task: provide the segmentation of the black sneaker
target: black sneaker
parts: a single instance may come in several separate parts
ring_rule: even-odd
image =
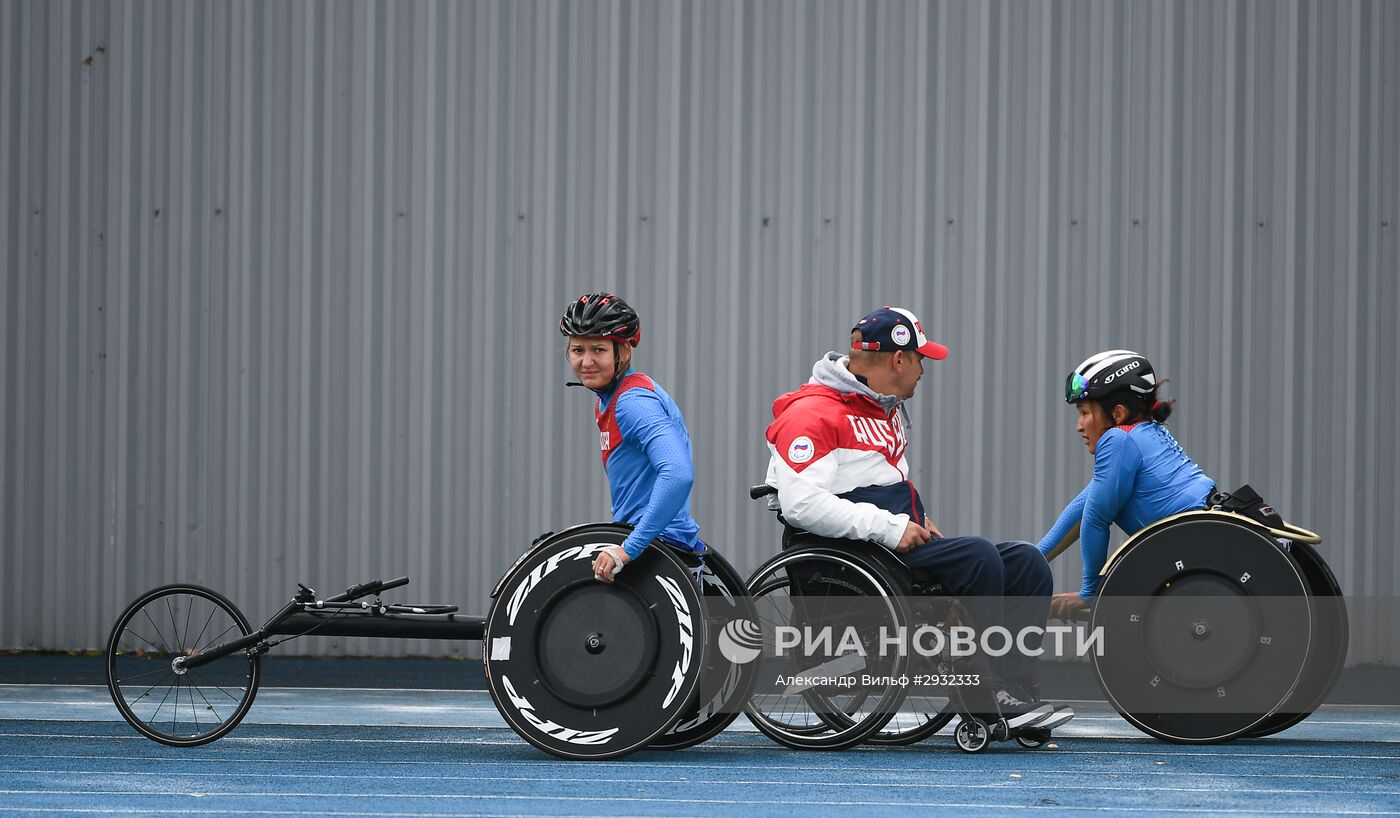
[[[1000,689],[994,692],[994,699],[1000,719],[1006,722],[1008,729],[1015,731],[1028,727],[1037,726],[1054,714],[1056,708],[1046,703],[1029,703],[1017,698],[1005,689]]]

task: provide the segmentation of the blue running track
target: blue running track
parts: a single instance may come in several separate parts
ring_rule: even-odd
[[[966,816],[970,811],[1163,815],[1400,815],[1400,709],[1377,706],[1329,707],[1280,737],[1208,747],[1166,745],[1141,735],[1112,713],[1090,704],[1049,746],[1033,752],[1003,743],[976,757],[957,751],[947,731],[913,748],[864,748],[834,753],[802,753],[777,747],[740,719],[731,729],[705,745],[680,752],[643,752],[612,763],[562,762],[533,749],[506,728],[483,691],[264,688],[246,721],[226,738],[204,747],[179,751],[141,738],[119,718],[103,687],[88,685],[0,685],[0,815],[112,814],[117,815],[476,816],[745,816]]]

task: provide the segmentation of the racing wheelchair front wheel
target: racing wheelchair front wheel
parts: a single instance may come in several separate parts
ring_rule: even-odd
[[[177,747],[197,746],[216,740],[234,728],[245,717],[254,700],[260,680],[259,656],[242,650],[195,668],[185,668],[174,660],[252,632],[246,617],[224,596],[197,585],[175,584],[150,590],[131,603],[119,617],[108,639],[105,659],[107,686],[118,711],[136,730],[155,741]]]

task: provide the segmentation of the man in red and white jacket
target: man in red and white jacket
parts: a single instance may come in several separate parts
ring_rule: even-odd
[[[962,597],[982,628],[1004,625],[1016,637],[1025,626],[1044,627],[1053,582],[1048,563],[1033,544],[1018,541],[994,543],[980,537],[947,537],[929,520],[918,492],[910,480],[906,456],[910,421],[903,402],[912,397],[923,372],[923,361],[946,359],[948,348],[928,340],[918,319],[907,309],[886,307],[871,312],[853,327],[850,355],[829,352],[814,365],[811,379],[798,390],[782,395],[773,404],[774,420],[765,432],[771,454],[766,482],[777,489],[776,502],[787,524],[823,538],[867,540],[891,549],[909,566],[929,569],[951,594]],[[1010,727],[1045,729],[1068,721],[1073,711],[1037,702],[1034,659],[1014,650],[993,663],[992,695]],[[1038,648],[1039,639],[1026,639],[1028,648]]]

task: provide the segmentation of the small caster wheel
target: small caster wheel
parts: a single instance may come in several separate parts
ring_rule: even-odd
[[[1022,747],[1028,749],[1036,749],[1047,743],[1050,738],[1050,730],[1036,730],[1032,729],[1020,734],[1015,737],[1016,742]]]
[[[990,744],[991,738],[990,732],[986,724],[974,718],[961,720],[955,732],[955,740],[960,750],[969,753],[977,753],[983,751]]]

